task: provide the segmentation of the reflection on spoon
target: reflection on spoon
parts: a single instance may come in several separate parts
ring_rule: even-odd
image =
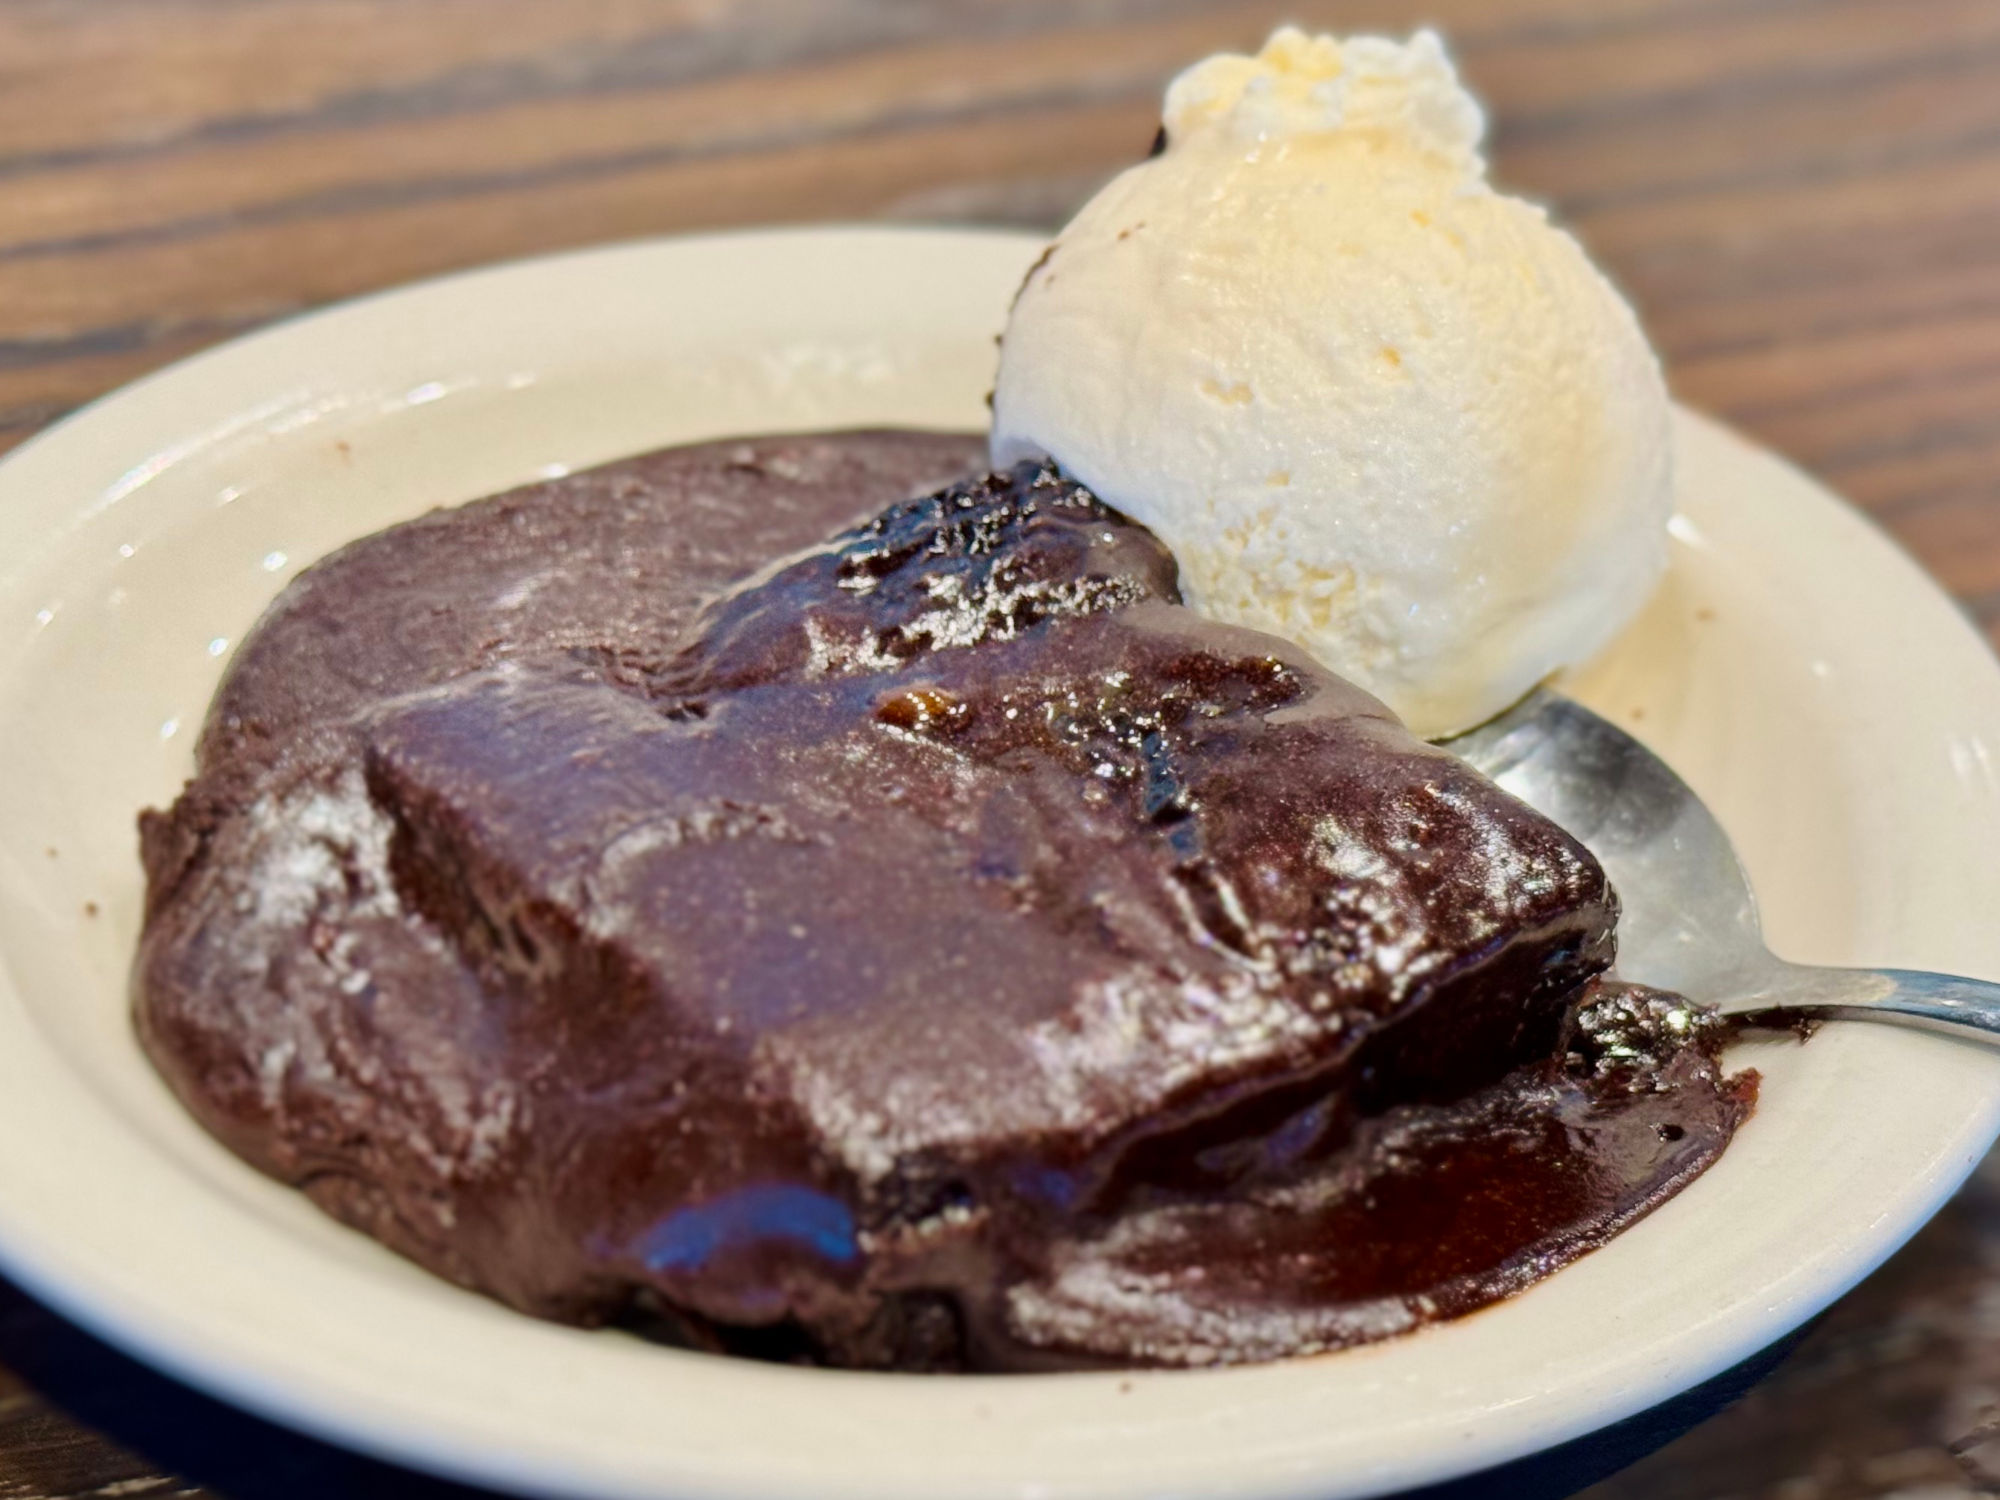
[[[1799,966],[1779,960],[1764,944],[1751,887],[1724,831],[1692,790],[1636,739],[1569,699],[1541,689],[1502,716],[1445,746],[1584,842],[1602,863],[1623,900],[1617,968],[1618,976],[1714,1003],[1746,1027],[1788,1029],[1828,1018],[1891,1021],[1954,1034],[2000,1037],[2000,985],[1928,972]]]

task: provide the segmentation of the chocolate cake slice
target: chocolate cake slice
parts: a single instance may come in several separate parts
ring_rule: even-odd
[[[141,1038],[188,1106],[244,1157],[431,1268],[542,1316],[639,1323],[696,1346],[881,1368],[1003,1368],[1260,1358],[1367,1338],[1492,1300],[1581,1252],[1707,1165],[1751,1100],[1714,1066],[1715,1039],[1664,1000],[1656,1057],[1601,1074],[1583,1042],[1618,1004],[1590,987],[1610,961],[1616,899],[1586,850],[1288,645],[1202,621],[1180,605],[1170,555],[1086,492],[1037,465],[946,484],[975,461],[975,440],[879,433],[719,444],[666,452],[436,515],[353,545],[300,576],[246,644],[215,702],[188,792],[142,822],[150,898],[135,987]]]

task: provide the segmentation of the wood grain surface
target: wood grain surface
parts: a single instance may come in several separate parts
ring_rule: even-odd
[[[1151,138],[1164,79],[1205,51],[1253,45],[1279,19],[1348,30],[1440,23],[1492,112],[1497,177],[1554,205],[1638,302],[1679,394],[1777,447],[1870,510],[2000,639],[2000,0],[1369,0],[1227,3],[1222,0],[0,0],[0,447],[143,372],[276,317],[422,274],[611,238],[737,224],[864,218],[1053,225]],[[1964,1196],[1743,1402],[1589,1494],[1596,1500],[1721,1496],[1803,1500],[2000,1494],[2000,1167],[1990,1164]],[[0,1367],[0,1500],[198,1493],[53,1409]],[[16,1363],[65,1336],[50,1316],[17,1299],[0,1306],[0,1357]],[[63,1389],[105,1427],[134,1432],[83,1377]]]

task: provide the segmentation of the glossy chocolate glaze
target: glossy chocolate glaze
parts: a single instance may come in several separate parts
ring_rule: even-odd
[[[173,809],[141,820],[150,894],[135,989],[141,1039],[188,1106],[239,1154],[430,1268],[544,1317],[633,1323],[695,1346],[866,1367],[1002,1369],[1259,1359],[1373,1339],[1504,1296],[1602,1241],[1711,1162],[1750,1107],[1752,1084],[1720,1076],[1715,1032],[1681,1002],[1592,985],[1610,958],[1616,898],[1582,847],[1283,642],[1201,621],[1179,605],[1172,560],[1146,532],[1034,466],[938,488],[977,463],[977,439],[881,433],[723,443],[653,455],[435,515],[352,545],[300,576],[246,642],[209,715],[195,780]]]

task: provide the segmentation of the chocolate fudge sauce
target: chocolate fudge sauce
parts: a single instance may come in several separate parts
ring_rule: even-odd
[[[1036,465],[974,479],[980,440],[900,432],[717,443],[647,456],[430,516],[351,545],[299,576],[247,640],[213,705],[187,792],[141,824],[150,894],[134,989],[143,1045],[191,1111],[244,1158],[438,1273],[546,1318],[632,1325],[699,1348],[872,1368],[1001,1370],[1260,1360],[1379,1338],[1504,1297],[1596,1245],[1705,1168],[1752,1106],[1754,1079],[1721,1074],[1714,1023],[1679,999],[1607,984],[1617,900],[1582,846],[1285,642],[1203,621],[1180,604],[1172,559],[1147,532]]]

